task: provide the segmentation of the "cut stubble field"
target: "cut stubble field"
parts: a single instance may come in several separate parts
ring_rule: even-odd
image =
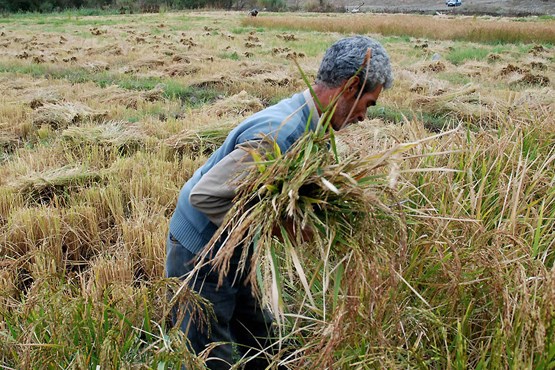
[[[259,238],[257,282],[262,299],[275,314],[281,346],[274,360],[295,369],[392,368],[517,368],[552,369],[555,363],[555,21],[546,19],[349,14],[267,13],[251,19],[241,12],[195,12],[86,17],[68,13],[61,15],[16,15],[0,18],[0,306],[0,367],[15,368],[202,368],[202,359],[187,352],[185,337],[167,320],[173,303],[186,302],[203,317],[211,310],[176,281],[163,278],[167,226],[181,186],[218,146],[232,128],[247,116],[307,87],[301,75],[312,81],[326,47],[346,34],[363,33],[380,40],[391,56],[396,82],[368,112],[368,119],[333,135],[322,133],[306,138],[288,154],[276,153],[252,176],[253,187],[268,189],[249,220],[247,234]],[[308,222],[317,233],[313,243],[280,242],[264,234],[285,215],[294,215],[298,226]],[[263,215],[268,224],[256,223]]]

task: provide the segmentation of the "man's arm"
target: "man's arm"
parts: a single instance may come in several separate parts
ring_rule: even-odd
[[[199,182],[195,185],[191,191],[189,199],[191,205],[206,215],[210,221],[220,227],[226,214],[233,207],[233,200],[236,194],[239,182],[253,164],[254,160],[249,152],[247,148],[255,150],[261,154],[272,147],[271,143],[264,141],[247,142],[241,147],[239,147],[226,156],[206,173],[202,177]]]
[[[252,163],[252,157],[245,149],[238,148],[226,156],[206,173],[202,177],[198,183],[192,188],[189,199],[191,205],[206,215],[217,226],[221,225],[226,214],[232,207],[237,188],[236,179],[242,175]]]
[[[246,148],[237,148],[225,157],[206,173],[202,177],[199,182],[195,185],[191,191],[189,199],[191,205],[206,215],[210,221],[220,227],[228,211],[232,208],[235,195],[238,187],[238,183],[248,170],[254,163],[252,156]],[[250,142],[245,145],[261,153],[274,149],[272,144],[266,141]],[[295,233],[293,227],[293,221],[287,218],[282,221],[282,225],[293,240]],[[301,241],[309,241],[313,239],[313,231],[308,227],[301,230]],[[271,232],[282,241],[281,230],[277,224]]]

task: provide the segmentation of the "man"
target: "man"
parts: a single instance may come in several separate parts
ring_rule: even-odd
[[[339,130],[351,123],[364,120],[368,106],[375,106],[382,89],[391,87],[393,80],[389,58],[381,44],[367,37],[356,36],[339,40],[326,51],[320,66],[316,81],[312,87],[317,103],[308,89],[253,115],[231,131],[224,143],[192,177],[181,190],[175,211],[170,223],[167,245],[166,273],[168,277],[184,277],[200,262],[196,259],[221,224],[236,195],[236,180],[254,162],[246,148],[257,147],[262,151],[269,136],[279,145],[282,152],[286,152],[303,134],[307,128],[315,130],[323,108],[335,104],[335,111],[331,119],[332,129]],[[217,341],[223,343],[212,348],[206,364],[210,369],[228,369],[238,357],[254,357],[245,364],[245,369],[265,369],[270,363],[259,354],[271,345],[271,333],[272,317],[253,297],[251,286],[243,283],[246,276],[236,276],[239,255],[232,257],[230,274],[218,285],[218,271],[212,270],[210,264],[202,267],[189,286],[212,304],[215,316],[209,328],[200,327],[187,313],[180,325],[190,341],[192,349],[198,353]]]

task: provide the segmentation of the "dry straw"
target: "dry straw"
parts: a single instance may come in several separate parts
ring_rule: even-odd
[[[227,136],[236,123],[223,125],[222,124],[205,127],[195,130],[185,130],[177,134],[170,137],[165,140],[166,145],[173,149],[182,155],[196,156],[200,154],[210,154],[216,150],[224,141]]]
[[[93,183],[99,182],[103,176],[100,172],[88,169],[81,166],[66,165],[62,167],[49,169],[42,172],[30,174],[12,181],[9,185],[18,190],[22,197],[29,202],[48,202],[52,200],[57,196],[69,195],[70,189]]]
[[[20,143],[20,139],[17,135],[10,133],[4,132],[0,132],[0,151],[2,151],[2,153],[10,153],[14,151],[18,146]],[[2,160],[1,156],[0,158],[0,162]]]
[[[36,109],[33,120],[33,124],[38,127],[44,125],[48,125],[55,129],[63,129],[71,125],[76,125],[88,121],[98,121],[104,119],[106,115],[106,112],[94,110],[81,103],[75,103],[64,102],[54,104],[46,103]]]
[[[140,216],[123,221],[121,228],[124,245],[124,247],[129,253],[130,257],[135,263],[134,270],[138,272],[144,279],[149,281],[164,275],[165,240],[166,240],[167,221],[162,213],[149,214],[148,209],[141,212],[137,211]]]
[[[413,106],[418,107],[424,111],[439,116],[450,116],[464,122],[476,123],[493,121],[490,116],[494,112],[491,105],[492,99],[489,97],[482,97],[476,93],[478,87],[471,85],[467,85],[462,88],[436,95],[430,96],[417,96],[413,102]]]
[[[103,249],[101,230],[98,214],[97,205],[93,203],[89,205],[74,206],[63,210],[62,217],[63,222],[62,227],[62,244],[64,247],[64,259],[73,264],[81,264],[84,260],[88,260]]]
[[[98,99],[102,105],[121,105],[131,109],[138,109],[147,102],[164,101],[164,84],[158,84],[152,89],[144,91],[136,91],[124,89],[116,85],[112,85],[94,92],[90,92],[84,97],[87,99]]]
[[[260,111],[263,107],[262,102],[257,98],[248,94],[247,92],[243,90],[237,94],[231,96],[231,97],[217,101],[207,109],[208,113],[219,117],[232,115],[236,120],[238,116],[243,116],[250,113]]]
[[[354,16],[350,14],[330,18],[299,16],[277,17],[270,16],[266,17],[246,18],[242,21],[243,24],[257,27],[282,28],[304,30],[315,30],[323,32],[334,32],[362,34],[372,33],[384,35],[410,36],[417,37],[444,40],[461,40],[477,42],[510,42],[543,43],[551,44],[555,43],[555,30],[551,22],[538,22],[494,21],[466,18],[447,19],[438,17],[411,15],[376,15],[362,14]]]
[[[120,250],[113,255],[108,255],[100,254],[89,262],[90,266],[83,278],[83,292],[85,297],[92,297],[96,302],[101,302],[106,292],[116,284],[121,285],[121,287],[131,287],[134,281],[133,270],[133,260],[125,250]]]
[[[77,126],[73,126],[66,129],[62,132],[61,137],[67,142],[74,146],[93,145],[97,145],[106,148],[113,148],[117,150],[121,153],[130,153],[146,147],[153,146],[159,141],[155,138],[151,137],[142,130],[138,125],[120,121],[109,121],[98,125],[81,127]]]

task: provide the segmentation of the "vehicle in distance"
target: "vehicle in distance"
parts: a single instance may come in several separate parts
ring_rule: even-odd
[[[458,6],[462,5],[462,1],[460,0],[447,0],[446,3],[447,6],[452,7]]]

